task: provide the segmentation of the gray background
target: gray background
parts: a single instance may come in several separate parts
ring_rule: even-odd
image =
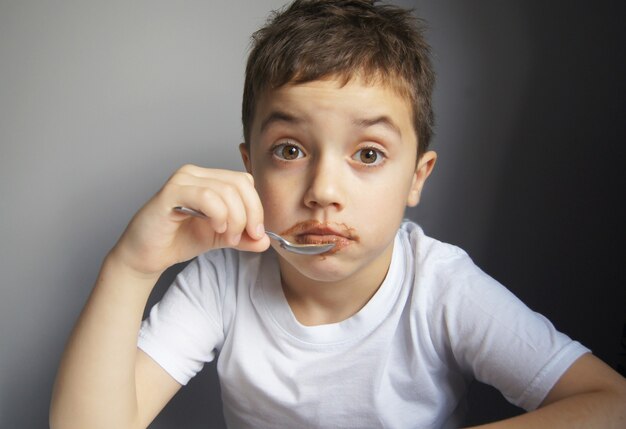
[[[69,1],[0,0],[0,428],[46,428],[50,390],[63,345],[89,292],[102,259],[134,213],[182,163],[191,162],[209,167],[241,169],[237,148],[241,140],[240,105],[244,63],[250,34],[263,22],[269,10],[279,7],[284,1],[215,2],[197,1]],[[439,79],[435,96],[438,125],[433,147],[441,155],[420,207],[407,213],[433,236],[464,247],[481,267],[505,284],[533,308],[549,317],[558,328],[590,347],[614,368],[619,363],[621,330],[626,317],[623,210],[617,206],[624,197],[624,158],[619,156],[625,137],[624,2],[541,1],[437,1],[397,2],[417,9],[427,21]],[[213,365],[209,365],[161,414],[151,428],[221,427],[219,396]],[[518,413],[489,387],[473,386],[470,396],[472,407],[468,422],[483,421]],[[168,271],[154,292],[151,302],[158,298],[179,266]]]

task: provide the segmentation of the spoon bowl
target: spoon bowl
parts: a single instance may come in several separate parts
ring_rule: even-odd
[[[280,246],[286,250],[296,254],[309,255],[314,255],[323,253],[328,251],[332,249],[335,245],[335,243],[319,244],[298,244],[292,243],[287,240],[281,236],[275,233],[265,230],[266,234],[271,238],[279,242]]]
[[[315,255],[324,253],[332,249],[335,245],[335,243],[320,244],[300,244],[292,243],[276,233],[265,230],[266,234],[272,239],[276,240],[280,245],[281,247],[290,252],[303,255]],[[199,218],[207,219],[208,217],[202,212],[186,207],[178,206],[173,208],[174,211]]]

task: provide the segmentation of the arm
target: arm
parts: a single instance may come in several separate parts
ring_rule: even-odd
[[[263,251],[269,246],[269,240],[262,230],[263,211],[251,177],[243,173],[186,166],[173,175],[160,192],[137,213],[118,242],[105,259],[93,290],[71,335],[62,358],[53,392],[50,413],[50,424],[53,429],[88,428],[145,428],[181,386],[137,347],[137,337],[144,308],[152,288],[163,271],[175,263],[190,259],[213,248],[232,247],[250,251]],[[199,209],[209,216],[209,220],[191,218],[171,211],[178,204]]]
[[[545,428],[556,429],[561,428],[574,429],[578,428],[591,429],[618,429],[626,427],[626,380],[599,359],[590,354],[586,354],[581,357],[568,369],[551,390],[541,405],[537,410],[500,422],[479,426],[485,429],[510,428]]]

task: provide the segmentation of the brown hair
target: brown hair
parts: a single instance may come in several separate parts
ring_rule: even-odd
[[[265,91],[276,89],[288,83],[303,83],[334,76],[341,78],[345,83],[357,76],[366,83],[382,83],[390,86],[411,103],[418,142],[418,160],[427,148],[431,138],[434,119],[431,100],[434,81],[434,74],[430,58],[430,49],[423,37],[420,21],[408,10],[390,5],[376,5],[376,0],[296,0],[284,9],[273,12],[265,26],[252,35],[252,48],[247,61],[242,110],[243,129],[245,142],[249,145],[252,122],[257,102]]]

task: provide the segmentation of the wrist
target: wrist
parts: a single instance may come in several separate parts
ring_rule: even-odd
[[[150,271],[144,271],[136,268],[128,263],[128,259],[124,254],[123,250],[115,246],[105,257],[102,267],[102,274],[113,273],[118,276],[122,276],[130,280],[135,281],[141,284],[149,284],[154,285],[162,274],[164,270]]]

